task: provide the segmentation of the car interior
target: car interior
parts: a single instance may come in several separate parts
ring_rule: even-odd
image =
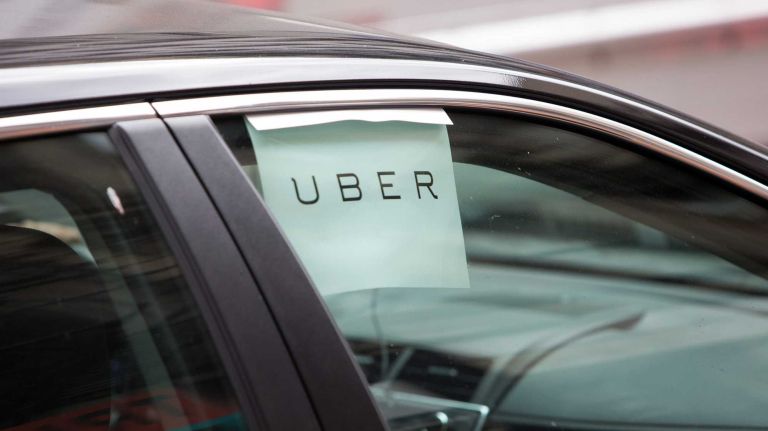
[[[0,149],[0,328],[5,335],[0,342],[0,410],[4,411],[0,429],[192,429],[242,429],[237,406],[190,293],[186,291],[178,268],[105,133],[88,133],[6,143]]]

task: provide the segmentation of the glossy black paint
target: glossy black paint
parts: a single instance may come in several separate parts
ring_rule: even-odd
[[[385,431],[386,427],[358,366],[318,293],[259,195],[242,172],[208,117],[195,116],[168,119],[167,123],[205,186],[247,262],[280,328],[281,332],[313,403],[321,424],[324,430],[352,430]]]
[[[244,261],[198,179],[163,122],[159,118],[119,123],[110,129],[110,135],[163,231],[181,267],[204,317],[239,400],[242,413],[251,430],[287,430],[291,429],[315,431],[320,429],[303,387],[271,315]]]

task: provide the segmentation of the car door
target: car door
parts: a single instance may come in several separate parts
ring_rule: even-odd
[[[0,118],[0,242],[0,344],[2,367],[0,382],[0,427],[7,429],[121,429],[174,430],[211,429],[249,430],[320,429],[317,418],[270,311],[226,227],[174,139],[148,103],[131,103],[25,114]]]
[[[359,369],[392,429],[465,430],[533,429],[756,429],[765,426],[765,384],[757,377],[765,366],[768,255],[764,251],[767,187],[749,174],[759,163],[734,147],[731,162],[741,157],[745,163],[727,165],[711,155],[726,153],[726,148],[711,150],[714,139],[728,146],[728,138],[649,107],[596,92],[591,97],[618,108],[597,113],[574,108],[571,100],[516,90],[514,95],[482,92],[469,82],[448,88],[369,88],[363,83],[330,90],[257,93],[155,102],[153,106],[165,119],[215,203],[270,305],[325,429],[347,414],[376,415],[367,406],[368,395],[354,384]],[[619,120],[628,111],[645,109],[648,124]],[[668,139],[655,132],[665,121],[677,124]],[[700,135],[710,136],[698,148],[693,144]],[[357,364],[351,364],[345,349],[351,349]]]

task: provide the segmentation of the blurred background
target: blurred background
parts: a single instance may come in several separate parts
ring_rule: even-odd
[[[768,145],[768,0],[410,0],[230,0],[231,3],[267,8],[303,15],[327,18],[435,40],[466,48],[521,58],[563,69],[631,92],[662,103],[752,140]]]
[[[466,48],[525,59],[573,72],[659,102],[759,143],[768,144],[768,111],[764,108],[768,95],[768,0],[380,0],[208,0],[204,7],[235,7],[235,14],[264,9],[306,17],[329,19],[438,41]],[[32,33],[50,34],[134,31],[149,21],[193,19],[205,21],[198,8],[186,8],[187,3],[201,4],[204,0],[2,0],[0,4],[0,38],[22,37]],[[218,12],[208,14],[219,30],[233,21],[213,18]],[[127,3],[131,5],[131,13],[125,13]]]

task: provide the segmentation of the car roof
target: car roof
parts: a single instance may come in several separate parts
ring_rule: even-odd
[[[315,28],[298,26],[301,30],[256,29],[247,33],[224,33],[180,32],[100,34],[42,37],[0,40],[0,68],[112,61],[162,59],[229,57],[277,56],[406,58],[433,59],[444,56],[437,53],[463,53],[467,58],[478,54],[433,43],[389,35],[370,33],[339,31],[326,28],[319,31]]]
[[[217,55],[248,55],[273,51],[282,45],[311,44],[312,40],[323,41],[348,38],[359,39],[406,39],[385,32],[322,20],[301,18],[278,13],[196,0],[133,0],[129,2],[110,2],[82,0],[63,2],[56,0],[6,0],[0,3],[0,67],[28,66],[106,60],[152,58],[173,58]]]
[[[0,5],[0,69],[137,60],[279,57],[369,58],[429,61],[483,66],[534,73],[538,75],[578,83],[610,92],[616,89],[552,68],[512,58],[467,50],[432,41],[324,20],[312,19],[200,0],[146,0],[114,1],[74,0],[68,3],[57,0],[4,0]]]

